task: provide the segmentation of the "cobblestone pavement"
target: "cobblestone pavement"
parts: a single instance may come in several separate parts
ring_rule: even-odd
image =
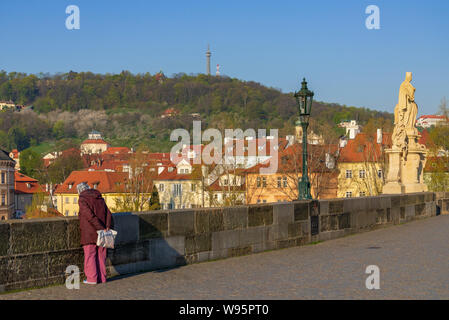
[[[93,286],[81,285],[81,290],[69,290],[62,286],[58,286],[0,295],[0,299],[252,299],[449,299],[449,215],[436,217],[346,237],[316,244],[191,265],[160,272],[150,272],[114,279],[105,284]],[[380,269],[380,290],[366,290],[365,282],[368,275],[364,271],[368,265],[377,265]]]

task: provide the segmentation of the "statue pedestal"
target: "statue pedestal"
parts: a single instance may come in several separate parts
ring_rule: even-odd
[[[403,162],[402,173],[402,182],[405,187],[405,193],[423,192],[428,191],[427,185],[423,184],[423,171],[425,164],[427,151],[415,149],[413,149],[408,151],[407,159]]]
[[[389,149],[385,151],[389,158],[386,180],[387,183],[383,186],[382,193],[385,194],[398,194],[405,193],[405,188],[401,181],[401,157],[402,152],[399,150],[393,149]]]
[[[414,193],[417,192],[424,192],[428,190],[427,186],[423,183],[423,170],[425,165],[427,153],[424,146],[421,145],[417,142],[420,135],[408,135],[408,143],[409,149],[404,158],[401,150],[395,148],[386,150],[389,159],[386,183],[383,187],[382,193],[387,194]]]

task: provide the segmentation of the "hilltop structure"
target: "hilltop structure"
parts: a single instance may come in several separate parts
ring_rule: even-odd
[[[211,74],[210,67],[210,58],[211,56],[210,47],[208,44],[208,49],[206,53],[207,62],[206,65],[206,74],[209,75]]]
[[[416,126],[423,128],[429,128],[432,126],[436,126],[441,123],[446,123],[449,121],[448,117],[447,117],[443,115],[423,115],[418,118],[416,122]]]
[[[80,150],[81,150],[81,154],[100,154],[108,149],[110,145],[103,139],[100,132],[94,130],[88,135],[88,139],[87,139],[81,143]]]

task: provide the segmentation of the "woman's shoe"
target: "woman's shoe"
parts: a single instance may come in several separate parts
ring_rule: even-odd
[[[84,285],[85,284],[95,285],[98,283],[94,282],[90,282],[86,280],[83,280]]]

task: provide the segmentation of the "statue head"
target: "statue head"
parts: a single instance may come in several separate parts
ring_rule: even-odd
[[[406,79],[405,77],[406,81],[411,82],[412,80],[412,72],[406,72]]]

